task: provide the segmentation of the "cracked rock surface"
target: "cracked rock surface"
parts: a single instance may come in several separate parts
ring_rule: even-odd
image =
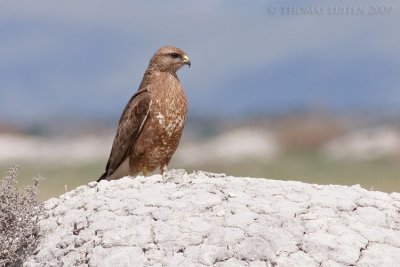
[[[349,187],[334,185],[327,186],[263,179],[241,178],[203,172],[196,172],[189,174],[182,170],[172,170],[163,175],[131,178],[127,177],[114,181],[91,182],[59,197],[48,200],[45,204],[47,215],[41,222],[41,239],[35,254],[27,260],[24,266],[255,266],[400,266],[400,194],[368,191],[358,186]]]

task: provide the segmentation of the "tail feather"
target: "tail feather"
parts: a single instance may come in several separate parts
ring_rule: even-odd
[[[103,180],[107,179],[107,172],[105,172],[99,177],[101,178],[98,178],[97,182],[101,182],[99,181]]]

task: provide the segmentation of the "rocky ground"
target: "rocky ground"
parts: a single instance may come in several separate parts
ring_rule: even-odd
[[[327,186],[253,178],[242,178],[202,172],[189,174],[181,170],[171,170],[164,177],[157,175],[149,177],[125,178],[115,181],[91,182],[59,197],[48,200],[45,204],[47,215],[41,222],[42,234],[36,253],[26,262],[24,266],[400,266],[400,194],[368,191],[358,186],[351,187],[332,185]]]

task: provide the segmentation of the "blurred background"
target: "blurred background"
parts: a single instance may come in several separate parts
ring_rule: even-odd
[[[193,67],[180,69],[179,76],[188,98],[189,110],[183,139],[169,167],[227,173],[231,175],[261,177],[324,184],[359,184],[365,188],[390,192],[400,190],[400,36],[397,31],[400,20],[400,5],[398,1],[343,1],[298,1],[290,0],[268,1],[101,1],[53,1],[49,0],[25,1],[0,1],[0,169],[3,177],[11,165],[19,165],[21,186],[31,183],[33,177],[42,177],[41,198],[46,199],[98,178],[108,158],[119,117],[126,103],[136,90],[151,56],[161,45],[174,45],[183,49],[191,58]]]

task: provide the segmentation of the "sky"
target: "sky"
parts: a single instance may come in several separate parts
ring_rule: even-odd
[[[136,91],[151,56],[161,45],[173,45],[181,48],[188,54],[192,62],[191,68],[182,68],[178,74],[187,96],[190,116],[206,116],[233,117],[255,114],[266,114],[292,111],[301,108],[322,108],[328,110],[370,110],[377,112],[400,109],[400,35],[397,28],[400,23],[400,5],[399,1],[333,0],[304,1],[300,0],[252,1],[177,1],[93,1],[59,1],[47,0],[25,1],[0,1],[0,120],[24,124],[36,123],[56,118],[87,119],[117,118],[130,97]]]

